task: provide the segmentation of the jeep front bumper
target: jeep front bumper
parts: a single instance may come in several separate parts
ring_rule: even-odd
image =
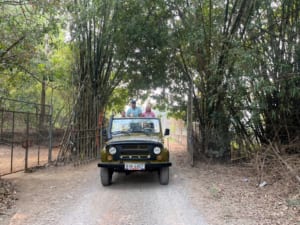
[[[164,167],[169,167],[173,164],[170,162],[150,162],[145,162],[145,170],[153,170],[158,169]],[[104,162],[100,162],[102,163],[98,163],[98,167],[103,167],[105,168],[118,170],[125,171],[125,164],[123,163],[115,162],[117,163],[111,162],[110,163]]]

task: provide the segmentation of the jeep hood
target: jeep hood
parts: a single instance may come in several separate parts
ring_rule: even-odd
[[[123,135],[121,136],[116,136],[111,139],[108,142],[107,140],[107,145],[114,144],[135,143],[152,143],[156,144],[158,143],[162,143],[162,138],[161,138],[158,136],[137,135]]]

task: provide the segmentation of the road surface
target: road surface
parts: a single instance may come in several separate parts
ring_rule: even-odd
[[[158,179],[157,173],[136,173],[129,175],[115,173],[113,177],[113,185],[106,187],[102,187],[99,176],[99,169],[96,161],[79,167],[68,166],[62,167],[52,167],[40,170],[33,173],[10,175],[9,179],[13,181],[17,188],[17,195],[19,199],[16,204],[15,211],[9,216],[5,217],[0,220],[0,224],[15,225],[161,225],[207,225],[200,211],[195,208],[186,190],[184,175],[174,161],[170,171],[170,181],[169,185],[160,185]]]

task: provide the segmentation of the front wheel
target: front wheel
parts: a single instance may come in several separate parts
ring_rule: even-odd
[[[107,168],[101,168],[100,170],[100,174],[101,182],[103,186],[109,186],[111,184],[112,176],[112,172]]]
[[[159,172],[159,181],[161,185],[167,185],[169,182],[169,167],[164,167],[160,169]]]

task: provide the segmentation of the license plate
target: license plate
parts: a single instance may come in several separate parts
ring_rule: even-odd
[[[143,163],[125,163],[125,170],[145,170],[145,164]]]

